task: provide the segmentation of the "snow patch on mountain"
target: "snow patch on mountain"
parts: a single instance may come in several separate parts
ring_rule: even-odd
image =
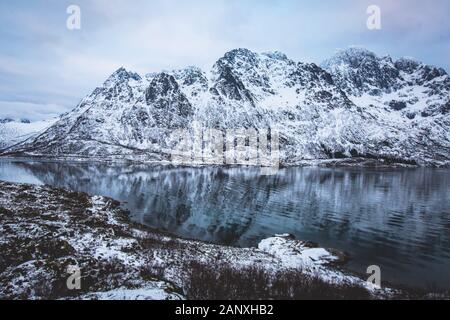
[[[54,119],[32,122],[26,119],[15,120],[7,118],[8,119],[0,119],[0,149],[7,148],[26,140],[36,136],[41,132],[53,125],[57,120],[56,118]]]
[[[196,67],[147,74],[144,78],[121,67],[72,111],[66,114],[43,134],[16,147],[7,150],[7,154],[34,156],[114,159],[140,161],[170,161],[170,152],[180,143],[171,136],[177,130],[186,130],[190,135],[194,133],[193,123],[199,123],[202,129],[213,128],[223,130],[234,129],[277,130],[280,134],[281,163],[285,165],[294,165],[307,161],[357,157],[425,165],[442,165],[450,163],[450,79],[443,69],[426,65],[412,59],[404,58],[394,61],[390,56],[380,57],[364,49],[353,47],[339,52],[320,67],[314,64],[295,62],[281,52],[256,53],[246,49],[236,49],[226,53],[206,72]]]

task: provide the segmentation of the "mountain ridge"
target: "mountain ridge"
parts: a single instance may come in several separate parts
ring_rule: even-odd
[[[206,72],[193,66],[184,69],[147,74],[143,77],[122,67],[112,74],[103,84],[82,100],[74,110],[61,116],[60,120],[37,137],[12,148],[4,150],[3,155],[82,158],[125,159],[133,161],[170,161],[168,152],[178,144],[171,137],[171,131],[182,129],[192,132],[193,122],[200,123],[203,128],[227,129],[250,128],[257,130],[280,129],[281,164],[292,165],[311,160],[360,157],[391,160],[422,165],[444,165],[450,163],[450,79],[444,69],[430,66],[408,58],[394,60],[388,56],[380,57],[367,50],[353,47],[337,53],[320,66],[312,63],[295,62],[281,52],[257,53],[242,48],[229,51]]]

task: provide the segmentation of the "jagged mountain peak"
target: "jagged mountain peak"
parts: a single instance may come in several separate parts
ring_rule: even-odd
[[[128,71],[123,67],[121,67],[115,71],[104,83],[104,87],[108,87],[115,84],[127,82],[130,80],[133,80],[138,81],[142,80],[141,76],[137,73],[129,71]]]
[[[196,66],[187,66],[187,67],[179,69],[175,69],[169,72],[168,73],[176,75],[204,75],[204,71],[200,68]]]
[[[262,56],[275,60],[289,60],[286,54],[280,51],[275,50],[273,51],[267,51],[260,53],[258,53],[246,48],[236,48],[225,53],[223,58],[227,59],[227,60],[232,62],[239,59],[250,61],[257,59]]]
[[[395,67],[400,70],[409,74],[410,74],[418,70],[418,69],[424,64],[412,57],[402,57],[395,61]]]
[[[263,52],[262,55],[266,56],[271,59],[285,61],[289,60],[286,54],[283,53],[279,51],[270,51],[266,52]]]
[[[402,57],[395,61],[394,66],[399,70],[404,72],[408,74],[412,74],[416,72],[420,72],[423,76],[425,81],[430,81],[438,77],[448,76],[447,72],[442,68],[431,65],[426,64],[414,58],[410,57]]]
[[[377,55],[373,52],[366,49],[362,47],[356,46],[351,46],[347,48],[339,50],[330,58],[326,60],[322,63],[322,66],[327,69],[338,66],[343,66],[341,65],[348,66],[354,68],[359,68],[364,61],[373,61],[379,59]]]
[[[208,91],[209,87],[209,81],[205,72],[201,69],[197,67],[193,66],[189,66],[183,69],[174,70],[169,74],[172,74],[181,88],[184,94],[189,97],[192,101],[196,103],[200,103],[204,93]]]
[[[185,128],[191,131],[193,122],[200,122],[204,128],[253,128],[258,129],[281,128],[281,163],[294,164],[304,160],[323,159],[339,157],[375,157],[425,163],[450,162],[449,120],[450,104],[450,82],[444,70],[403,58],[395,61],[389,56],[381,56],[360,47],[351,47],[339,52],[320,67],[312,63],[295,62],[279,51],[259,53],[243,48],[234,49],[224,54],[208,72],[192,66],[176,70],[148,74],[144,80],[136,73],[120,68],[109,77],[103,87],[98,88],[75,109],[34,140],[13,148],[11,152],[43,156],[47,155],[81,157],[102,157],[153,160],[168,160],[167,148],[174,142],[169,137],[173,129]]]
[[[217,63],[224,63],[233,65],[234,64],[241,64],[246,63],[254,66],[258,66],[258,63],[262,60],[266,59],[275,60],[279,61],[286,62],[290,61],[286,54],[282,52],[278,51],[268,51],[260,53],[255,52],[249,49],[243,48],[238,48],[229,51],[225,53],[223,57],[219,59]]]
[[[246,48],[235,48],[237,49],[233,49],[225,53],[223,58],[228,59],[226,60],[232,61],[236,59],[255,59],[257,55],[258,54]]]
[[[288,59],[287,55],[279,51],[268,52],[260,53],[255,52],[245,48],[238,48],[227,52],[224,56],[217,61],[213,67],[213,71],[219,69],[226,67],[239,70],[240,69],[246,71],[250,69],[265,67],[271,64],[277,64],[277,63],[282,65],[293,64],[294,62]]]
[[[259,62],[258,58],[258,54],[251,51],[243,48],[238,49],[234,49],[228,52],[222,57],[213,65],[212,72],[213,80],[215,76],[219,76],[219,78],[221,74],[227,74],[231,72],[240,73],[246,72],[251,69],[258,67]]]
[[[181,69],[173,70],[169,73],[172,74],[181,84],[188,85],[192,85],[197,82],[203,82],[201,83],[207,82],[207,78],[205,73],[201,68],[194,66],[188,66],[188,67]]]
[[[256,95],[275,92],[272,87],[277,86],[281,86],[289,82],[289,75],[295,72],[298,66],[294,61],[288,59],[286,55],[278,51],[262,53],[257,53],[245,48],[239,48],[228,52],[214,64],[211,73],[212,92],[216,94],[219,92],[223,93],[226,97],[241,101],[246,100],[252,103]]]
[[[413,58],[404,57],[395,61],[389,56],[378,56],[374,53],[360,48],[350,48],[341,51],[323,63],[323,67],[332,75],[334,81],[351,99],[356,104],[364,103],[370,106],[395,112],[403,119],[414,121],[419,117],[425,118],[448,114],[450,102],[450,79],[444,69],[425,64]],[[387,117],[393,117],[390,113]]]
[[[343,89],[346,93],[351,95],[360,96],[366,93],[378,96],[383,93],[389,93],[398,89],[400,76],[400,72],[394,65],[392,58],[389,56],[379,57],[374,53],[366,49],[358,47],[351,47],[339,51],[331,58],[326,60],[322,63],[322,67],[331,73],[336,84]]]
[[[326,60],[322,63],[322,67],[332,74],[336,83],[344,89],[348,94],[360,96],[366,93],[379,96],[382,92],[389,93],[400,89],[409,83],[410,84],[423,85],[437,78],[448,76],[445,70],[434,66],[428,65],[413,58],[405,57],[394,61],[390,55],[380,56],[366,49],[359,47],[350,47],[346,49],[338,51],[332,58]]]

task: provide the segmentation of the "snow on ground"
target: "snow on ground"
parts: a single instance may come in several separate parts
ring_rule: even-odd
[[[257,247],[262,251],[268,253],[279,259],[281,263],[285,268],[302,270],[303,273],[318,277],[324,281],[330,283],[349,283],[361,286],[373,293],[387,293],[392,291],[389,289],[382,289],[355,276],[347,275],[340,271],[334,268],[329,268],[334,264],[342,264],[347,259],[343,256],[338,256],[337,252],[333,253],[326,249],[317,247],[310,243],[293,239],[288,235],[277,235],[274,237],[262,240]]]
[[[104,292],[98,292],[85,295],[80,297],[81,299],[86,300],[181,300],[183,299],[182,295],[176,293],[170,292],[170,287],[164,282],[152,282],[142,287],[135,289],[123,288],[119,288]]]
[[[266,252],[280,259],[286,267],[295,268],[303,268],[323,266],[335,261],[339,261],[339,258],[323,248],[314,248],[308,247],[306,243],[299,241],[294,241],[286,235],[283,235],[263,240],[259,243],[258,247],[261,251]]]
[[[236,248],[180,239],[130,222],[127,213],[120,208],[120,203],[108,198],[84,194],[50,187],[8,183],[0,181],[0,276],[0,299],[183,299],[185,287],[189,277],[190,265],[194,262],[205,264],[212,268],[225,264],[231,265],[238,270],[253,267],[276,273],[285,270],[294,271],[319,278],[323,281],[332,284],[347,284],[367,288],[374,296],[381,297],[388,295],[389,290],[377,290],[366,284],[364,280],[340,271],[335,267],[345,261],[343,254],[317,247],[310,243],[296,240],[287,235],[277,236],[261,241],[259,248]],[[81,291],[69,291],[66,284],[70,275],[66,269],[70,266],[77,266],[81,273]]]

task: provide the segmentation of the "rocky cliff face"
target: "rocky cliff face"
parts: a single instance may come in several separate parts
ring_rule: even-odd
[[[63,115],[59,121],[36,138],[6,151],[6,153],[35,156],[105,158],[140,160],[169,160],[169,151],[177,142],[170,138],[171,133],[178,129],[192,130],[193,122],[200,123],[202,128],[230,129],[249,128],[259,130],[279,130],[282,163],[288,165],[308,160],[353,157],[377,158],[412,163],[441,165],[450,162],[450,81],[446,71],[406,58],[394,61],[389,57],[379,57],[365,49],[351,48],[338,53],[321,66],[296,62],[279,52],[257,54],[246,49],[231,50],[217,61],[208,73],[194,67],[168,72],[148,74],[143,78],[122,68],[116,71],[104,84],[83,100],[73,111]]]
[[[351,48],[337,54],[331,59],[324,62],[323,67],[332,74],[333,80],[347,95],[352,102],[361,107],[363,113],[369,116],[378,129],[379,135],[371,134],[377,143],[376,148],[369,153],[374,156],[390,156],[400,159],[407,159],[422,163],[426,162],[431,163],[445,162],[449,160],[450,135],[448,130],[450,123],[450,79],[445,70],[424,64],[409,58],[402,58],[394,62],[390,56],[379,57],[369,51],[359,48]]]

